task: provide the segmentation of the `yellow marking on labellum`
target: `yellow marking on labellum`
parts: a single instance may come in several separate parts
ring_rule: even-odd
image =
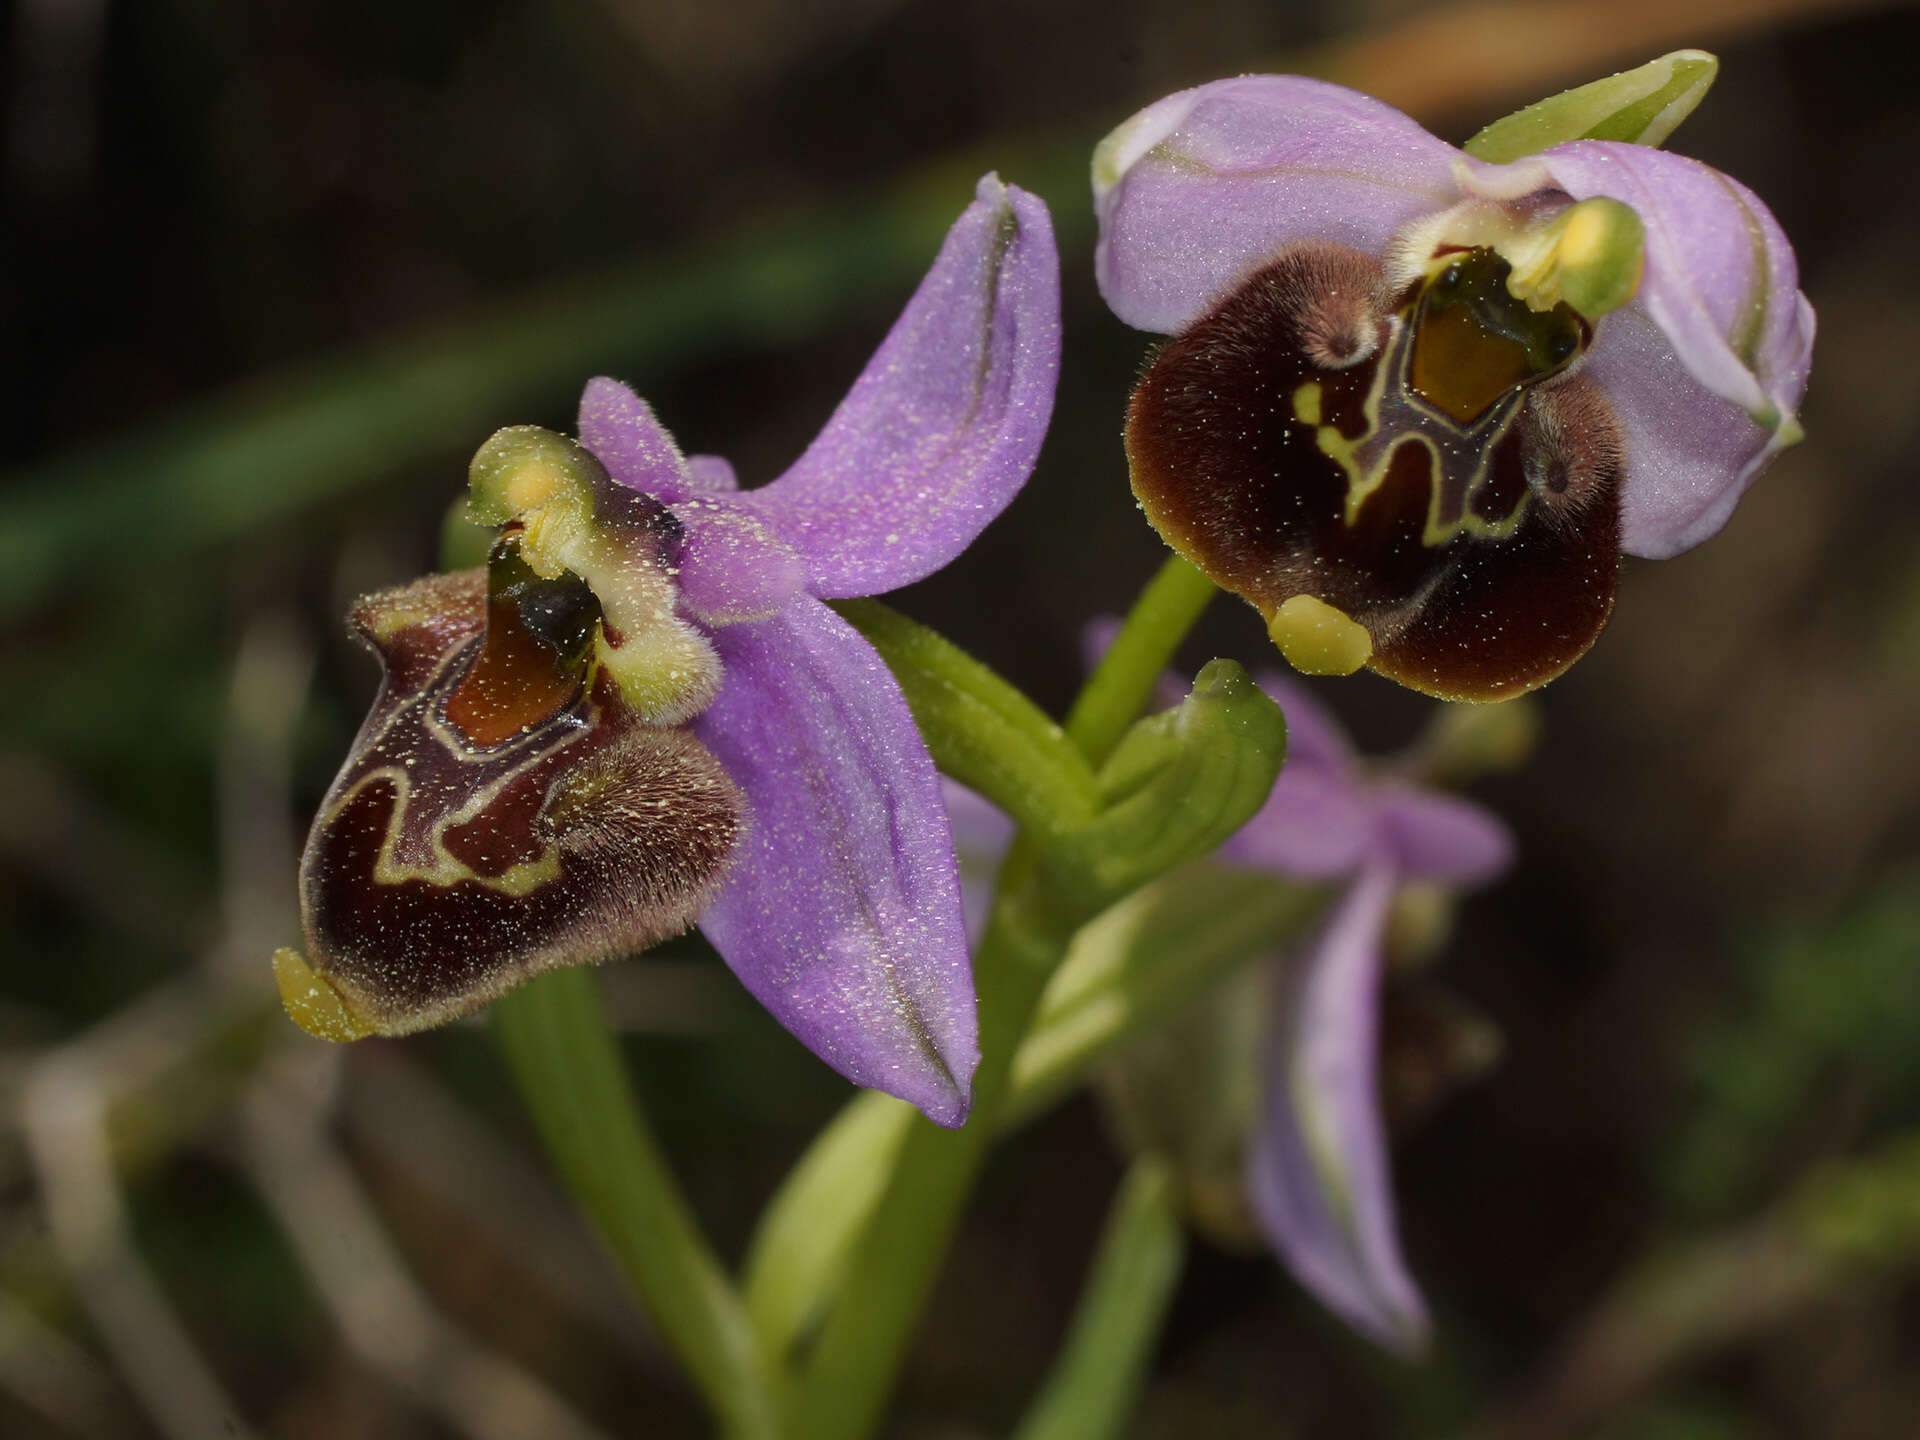
[[[1345,675],[1357,672],[1372,657],[1372,640],[1367,630],[1343,611],[1311,595],[1295,595],[1280,605],[1268,620],[1268,633],[1290,664],[1300,673],[1315,675]]]
[[[525,766],[515,765],[470,796],[460,809],[441,818],[430,830],[428,862],[399,859],[401,833],[412,791],[412,779],[403,766],[385,765],[364,774],[336,796],[312,824],[315,831],[337,825],[340,816],[366,786],[382,779],[394,785],[395,795],[372,878],[379,884],[398,884],[411,879],[446,888],[467,881],[516,897],[524,896],[561,874],[558,849],[547,845],[536,859],[515,864],[499,876],[482,876],[447,850],[444,832],[471,822],[494,802],[500,792],[522,774]],[[438,713],[439,706],[430,702],[424,718],[427,730],[444,754],[468,764],[497,763],[503,751],[498,747],[482,750]],[[515,739],[526,749],[526,763],[532,764],[590,734],[588,725],[568,723],[558,736],[537,732],[516,733]],[[415,710],[410,704],[394,708],[377,730],[357,742],[362,752],[374,749]],[[421,688],[421,695],[439,694],[446,671],[463,657],[459,651],[447,656]]]
[[[1442,521],[1440,473],[1445,456],[1438,441],[1419,431],[1400,432],[1385,448],[1379,448],[1378,408],[1385,382],[1384,368],[1366,402],[1367,431],[1356,439],[1348,439],[1333,426],[1323,425],[1316,430],[1316,446],[1347,473],[1348,487],[1343,519],[1350,526],[1356,523],[1363,505],[1386,480],[1394,456],[1402,445],[1413,444],[1425,450],[1429,477],[1428,510],[1421,537],[1422,546],[1434,548],[1464,533],[1478,538],[1504,540],[1516,533],[1531,503],[1531,491],[1523,493],[1512,512],[1504,517],[1490,520],[1473,512],[1470,499],[1483,480],[1492,455],[1493,443],[1484,444],[1467,486],[1468,501],[1457,520]],[[1362,451],[1377,450],[1370,464]],[[1500,423],[1497,434],[1505,434],[1509,420]],[[1296,391],[1296,408],[1301,392]],[[1318,390],[1313,397],[1317,407]]]
[[[1297,387],[1292,396],[1296,416],[1315,428],[1315,446],[1343,470],[1348,482],[1342,519],[1351,527],[1385,481],[1403,445],[1418,446],[1428,479],[1428,501],[1421,545],[1435,549],[1463,535],[1490,540],[1507,540],[1521,528],[1533,496],[1523,491],[1507,514],[1490,518],[1475,512],[1495,453],[1510,432],[1529,386],[1563,370],[1578,353],[1586,337],[1578,317],[1563,306],[1535,316],[1505,291],[1506,262],[1487,249],[1439,257],[1418,297],[1394,319],[1362,404],[1362,432],[1352,439],[1325,421],[1325,397],[1316,381]]]
[[[367,773],[341,794],[316,823],[331,826],[366,786],[384,780],[392,785],[396,793],[373,873],[374,882],[391,886],[415,879],[444,889],[467,881],[515,897],[522,897],[561,875],[560,857],[556,846],[545,845],[536,859],[518,862],[497,876],[481,875],[446,849],[445,832],[471,822],[493,802],[500,790],[517,778],[519,771],[510,771],[476,793],[463,806],[434,825],[430,832],[429,861],[399,859],[399,838],[412,789],[409,775],[399,766],[385,766]]]
[[[499,757],[500,748],[479,749],[473,740],[443,718],[437,705],[429,705],[425,718],[426,727],[443,751],[465,763],[485,764]],[[376,749],[386,741],[393,731],[408,721],[415,708],[411,703],[393,707],[377,726],[356,741],[356,752],[363,753]],[[447,688],[447,672],[465,659],[466,651],[454,651],[442,657],[432,671],[416,688],[419,695],[437,695]],[[569,744],[585,734],[585,724],[571,726],[558,744]],[[594,683],[594,671],[590,662],[580,693],[591,693]],[[531,743],[532,732],[516,731],[507,743]],[[329,824],[344,802],[344,797],[323,813]]]
[[[1394,320],[1387,347],[1363,403],[1364,430],[1358,439],[1349,440],[1336,427],[1322,423],[1322,389],[1316,381],[1295,390],[1295,409],[1305,423],[1316,425],[1315,440],[1317,448],[1344,471],[1349,481],[1343,520],[1353,526],[1363,504],[1385,479],[1387,455],[1369,469],[1362,464],[1358,451],[1380,431],[1379,408],[1390,374],[1395,367],[1392,358],[1401,347],[1402,321]],[[1312,416],[1305,414],[1301,401],[1310,400]]]
[[[1530,489],[1521,492],[1512,510],[1503,517],[1489,519],[1474,512],[1470,505],[1456,521],[1445,522],[1441,519],[1439,486],[1435,483],[1431,493],[1427,519],[1423,528],[1422,545],[1432,549],[1462,534],[1481,539],[1500,540],[1510,539],[1520,528],[1532,503],[1533,493]],[[1433,449],[1431,441],[1425,441],[1429,448],[1432,464],[1438,466],[1439,452]]]
[[[338,1043],[350,1042],[376,1033],[374,1028],[352,1013],[345,1000],[332,984],[314,970],[300,953],[290,948],[279,948],[274,954],[272,963],[278,988],[287,1014],[302,1029],[318,1038]]]

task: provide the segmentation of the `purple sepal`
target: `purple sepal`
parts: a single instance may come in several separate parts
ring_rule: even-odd
[[[1452,887],[1476,887],[1489,883],[1512,864],[1514,846],[1510,829],[1491,812],[1463,798],[1387,781],[1374,789],[1379,831],[1375,853],[1390,856],[1403,878],[1441,881]]]
[[[683,607],[704,625],[719,626],[769,619],[805,587],[804,564],[794,550],[774,532],[768,520],[724,493],[692,496],[673,505],[673,511],[686,527],[677,573]]]
[[[1495,815],[1468,801],[1392,780],[1369,778],[1336,719],[1306,688],[1272,671],[1258,675],[1260,686],[1281,706],[1288,725],[1288,758],[1265,805],[1219,852],[1224,860],[1309,881],[1350,877],[1372,862],[1389,863],[1406,879],[1432,879],[1463,887],[1488,883],[1511,863],[1513,845],[1510,831]]]
[[[589,382],[580,401],[578,420],[581,443],[598,458],[615,480],[667,503],[686,528],[676,578],[686,611],[708,626],[769,619],[806,584],[801,558],[748,499],[738,494],[732,465],[719,456],[683,457],[675,440],[631,387],[601,376]]]
[[[814,595],[849,597],[881,593],[923,578],[954,559],[1010,502],[1032,470],[1050,416],[1058,370],[1060,338],[1058,262],[1050,219],[1042,201],[989,175],[979,182],[977,199],[953,226],[929,274],[823,431],[781,479],[744,495],[803,556]]]
[[[694,731],[747,796],[748,827],[719,895],[698,923],[746,987],[802,1042],[853,1082],[915,1103],[934,1123],[957,1127],[966,1117],[978,1048],[972,983],[952,838],[937,776],[893,676],[867,641],[818,600],[799,595],[774,620],[723,627],[714,636],[726,674],[719,697],[694,723]]]
[[[1242,76],[1171,95],[1126,121],[1098,147],[1094,163],[1095,208],[1100,222],[1095,261],[1100,292],[1118,317],[1137,328],[1171,335],[1190,327],[1245,275],[1290,242],[1318,238],[1380,254],[1397,229],[1456,200],[1452,149],[1397,111],[1377,100],[1336,85],[1297,76]]]
[[[1373,864],[1347,893],[1316,943],[1296,957],[1280,989],[1268,1057],[1268,1104],[1247,1160],[1247,1189],[1262,1227],[1293,1273],[1327,1305],[1367,1335],[1405,1354],[1422,1348],[1429,1328],[1425,1306],[1399,1252],[1386,1141],[1377,1096],[1378,1005],[1386,918],[1398,877],[1390,865]]]
[[[1370,776],[1334,717],[1300,685],[1270,673],[1260,683],[1281,704],[1289,726],[1289,756],[1267,805],[1222,850],[1223,857],[1309,881],[1356,877],[1315,942],[1281,962],[1282,984],[1271,1045],[1267,1110],[1248,1155],[1248,1189],[1271,1242],[1301,1282],[1363,1332],[1404,1353],[1419,1349],[1428,1330],[1424,1306],[1399,1254],[1384,1131],[1377,1104],[1378,1005],[1388,912],[1400,882],[1423,878],[1461,887],[1487,883],[1512,861],[1513,839],[1501,820],[1473,803],[1389,777]]]
[[[577,421],[579,442],[603,464],[613,479],[670,505],[694,492],[695,486],[677,442],[654,415],[650,407],[629,386],[607,377],[597,377],[587,383],[579,404]]]
[[[1367,860],[1376,838],[1377,816],[1373,801],[1342,770],[1289,755],[1264,807],[1220,848],[1221,859],[1251,868],[1268,870],[1301,880],[1338,880],[1352,874]]]
[[[1261,670],[1255,674],[1256,684],[1281,706],[1287,725],[1287,762],[1330,766],[1347,773],[1358,766],[1358,759],[1340,721],[1306,686],[1277,670]]]
[[[736,492],[740,487],[734,468],[728,460],[719,455],[698,454],[685,457],[692,489],[701,493]]]

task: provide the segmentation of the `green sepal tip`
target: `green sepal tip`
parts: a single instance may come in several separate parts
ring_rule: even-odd
[[[1609,140],[1659,147],[1701,102],[1717,75],[1718,58],[1704,51],[1688,49],[1671,52],[1636,68],[1553,95],[1494,122],[1470,138],[1462,148],[1473,158],[1490,163],[1508,163],[1572,140]]]

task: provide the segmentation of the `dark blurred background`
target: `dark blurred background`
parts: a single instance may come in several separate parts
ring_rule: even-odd
[[[1046,197],[1060,229],[1068,310],[1058,418],[1030,489],[960,564],[896,599],[1060,711],[1074,692],[1080,624],[1126,605],[1162,553],[1127,496],[1118,417],[1147,343],[1103,311],[1092,286],[1087,155],[1106,130],[1165,91],[1248,69],[1305,69],[1381,94],[1455,142],[1521,102],[1687,44],[1722,56],[1719,85],[1672,144],[1746,180],[1794,237],[1821,326],[1806,431],[1708,546],[1624,573],[1616,617],[1589,658],[1548,692],[1535,762],[1478,790],[1519,832],[1518,869],[1465,907],[1437,977],[1500,1026],[1504,1061],[1408,1132],[1396,1153],[1406,1247],[1438,1315],[1432,1358],[1406,1367],[1347,1335],[1265,1258],[1195,1247],[1137,1427],[1141,1436],[1599,1435],[1640,1440],[1920,1436],[1920,451],[1917,17],[1910,7],[1783,0],[1542,0],[1538,3],[780,0],[13,0],[4,49],[7,471],[0,555],[0,1429],[8,1435],[699,1435],[700,1413],[544,1171],[484,1026],[327,1051],[277,1015],[266,956],[295,937],[294,856],[376,679],[339,620],[351,595],[422,572],[474,447],[502,423],[568,427],[580,382],[603,371],[633,381],[690,450],[727,453],[749,485],[779,474],[832,409],[988,167]],[[1055,1347],[1119,1166],[1094,1106],[1078,1100],[1013,1141],[991,1170],[912,1361],[894,1433],[929,1438],[1004,1433]],[[644,1095],[720,1246],[736,1255],[765,1196],[846,1093],[688,941],[608,975]],[[1406,744],[1429,707],[1369,675],[1324,690],[1373,750]],[[1266,658],[1252,612],[1220,603],[1187,657]]]

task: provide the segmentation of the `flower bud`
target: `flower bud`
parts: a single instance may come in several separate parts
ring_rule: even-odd
[[[1260,1116],[1262,1062],[1270,1005],[1270,966],[1247,965],[1126,1046],[1102,1075],[1098,1092],[1107,1121],[1123,1148],[1134,1156],[1158,1156],[1173,1165],[1187,1218],[1213,1241],[1229,1249],[1255,1249],[1262,1241],[1248,1204],[1243,1177],[1246,1142]]]
[[[1053,861],[1091,913],[1177,865],[1211,853],[1261,808],[1271,790],[1285,753],[1285,723],[1280,709],[1234,661],[1213,660],[1198,673],[1192,693],[1180,705],[1134,724],[1099,774],[1104,810],[1060,846]]]

